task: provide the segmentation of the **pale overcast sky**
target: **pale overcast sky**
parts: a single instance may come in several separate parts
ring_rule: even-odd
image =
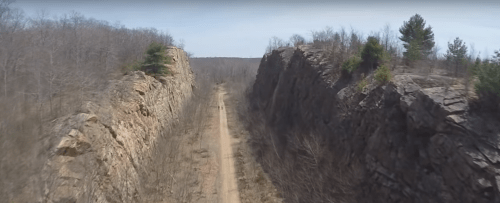
[[[312,30],[319,31],[330,25],[336,31],[342,26],[348,29],[352,28],[367,35],[372,31],[380,31],[387,22],[398,35],[398,28],[415,13],[420,14],[433,29],[436,43],[444,54],[447,48],[447,43],[457,37],[463,39],[467,45],[474,44],[476,52],[481,52],[481,57],[492,55],[494,50],[500,49],[500,0],[458,1],[417,1],[420,2],[387,0],[383,1],[354,0],[350,1],[330,1],[320,0],[288,1],[280,0],[276,1],[248,0],[230,1],[226,0],[208,1],[185,0],[180,1],[142,0],[133,1],[105,0],[18,0],[10,6],[23,9],[28,16],[34,16],[38,10],[47,10],[51,16],[67,14],[73,10],[82,14],[86,17],[109,21],[111,23],[119,22],[127,28],[153,27],[170,33],[176,41],[184,40],[185,50],[191,52],[197,57],[262,57],[269,40],[273,35],[286,40],[293,34],[299,34],[310,40]]]

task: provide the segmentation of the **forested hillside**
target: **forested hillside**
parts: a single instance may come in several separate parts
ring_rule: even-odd
[[[76,12],[55,17],[41,10],[36,16],[29,17],[24,14],[23,10],[11,8],[12,0],[0,0],[0,118],[0,151],[1,156],[0,185],[0,197],[7,197],[15,195],[21,192],[23,186],[31,180],[26,179],[31,175],[39,172],[44,161],[49,152],[41,147],[39,142],[42,138],[45,124],[62,115],[77,112],[90,101],[96,101],[108,94],[105,90],[110,80],[120,78],[129,68],[133,62],[144,58],[146,49],[153,41],[170,47],[174,42],[173,38],[167,33],[159,31],[153,28],[137,29],[129,29],[119,24],[115,24],[86,17]]]
[[[500,202],[500,55],[495,38],[500,32],[491,20],[499,15],[490,3],[478,2],[450,6],[434,2],[410,3],[352,1],[344,3],[326,1],[280,2],[238,1],[234,2],[204,1],[66,1],[0,0],[0,202],[78,203],[97,202],[220,202],[224,203],[331,202]],[[184,38],[189,41],[189,52],[184,51]],[[175,40],[165,29],[183,39]],[[322,28],[327,23],[336,27]]]

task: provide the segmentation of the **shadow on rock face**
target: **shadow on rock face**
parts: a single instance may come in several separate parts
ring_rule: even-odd
[[[326,201],[330,198],[335,199],[335,193],[321,193],[322,197],[313,197],[307,192],[308,188],[315,187],[315,191],[328,191],[329,187],[327,181],[335,182],[340,180],[336,173],[352,166],[357,161],[355,170],[361,171],[358,176],[350,176],[346,174],[343,178],[351,178],[352,185],[344,191],[352,191],[353,201],[362,202],[500,202],[500,128],[498,115],[477,110],[460,92],[451,87],[433,86],[439,83],[424,83],[422,78],[405,75],[396,75],[389,84],[381,85],[374,82],[369,84],[360,92],[356,90],[356,82],[351,79],[341,79],[333,80],[327,73],[331,67],[321,59],[321,51],[301,46],[296,49],[289,49],[295,52],[291,57],[282,50],[275,51],[262,61],[250,98],[253,113],[258,117],[263,116],[261,125],[267,125],[269,136],[263,137],[254,131],[255,140],[254,146],[259,149],[262,164],[287,196],[296,196],[292,202],[309,201]],[[322,167],[331,171],[319,173],[314,166],[314,153],[329,152],[332,160],[342,156],[345,161]],[[318,184],[313,186],[306,183],[298,185],[290,179],[282,179],[289,176],[298,176],[297,179],[308,179]],[[273,148],[270,137],[277,138],[272,140],[278,147]],[[309,146],[310,150],[300,149],[300,146]],[[312,140],[320,141],[318,145],[312,145]],[[295,172],[287,167],[297,166]],[[311,169],[302,171],[303,166]],[[322,174],[319,178],[313,173]],[[437,81],[441,78],[432,78]]]

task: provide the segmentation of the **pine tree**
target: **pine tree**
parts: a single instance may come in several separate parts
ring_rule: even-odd
[[[404,42],[403,46],[407,51],[403,53],[406,59],[410,61],[414,61],[426,57],[431,53],[433,48],[435,44],[434,39],[434,35],[431,27],[429,26],[425,27],[426,23],[424,19],[418,14],[413,15],[409,21],[405,21],[402,27],[400,27],[399,32],[403,35],[399,38]]]
[[[419,45],[418,40],[412,40],[409,44],[409,45],[406,52],[406,56],[410,61],[414,61],[421,60],[422,58],[421,46]]]
[[[477,77],[477,81],[475,87],[476,92],[485,103],[482,104],[487,108],[492,108],[492,110],[500,112],[500,64],[498,60],[500,57],[500,50],[493,55],[493,60],[486,60],[481,64],[479,66],[475,74]]]
[[[481,59],[479,57],[478,55],[472,67],[471,68],[472,75],[477,75],[477,72],[481,65]]]
[[[465,44],[462,40],[457,37],[454,41],[453,43],[448,43],[448,48],[446,56],[447,61],[455,66],[455,77],[458,76],[458,71],[460,67],[460,66],[464,64],[466,59],[467,48]]]
[[[165,65],[166,63],[170,63],[170,58],[167,56],[165,51],[167,48],[163,45],[159,43],[154,42],[149,45],[149,46],[146,52],[146,57],[144,61],[142,66],[143,70],[147,73],[161,74],[165,74],[168,73],[168,69]]]
[[[381,60],[382,60],[383,56],[383,49],[382,45],[379,44],[378,40],[374,37],[370,36],[367,41],[366,45],[365,45],[361,54],[362,60],[370,64],[372,70],[373,68],[374,70],[374,65]]]

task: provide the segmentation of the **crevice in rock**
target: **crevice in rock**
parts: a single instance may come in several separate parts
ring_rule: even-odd
[[[104,124],[103,125],[107,130],[108,128],[108,130],[114,139],[118,138],[117,137],[117,134],[116,133],[111,126]]]

